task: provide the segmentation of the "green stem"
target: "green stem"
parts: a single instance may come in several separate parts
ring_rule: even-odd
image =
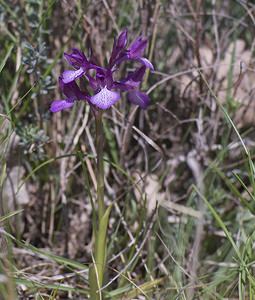
[[[97,175],[96,173],[97,179],[97,194],[98,212],[98,216],[99,220],[101,220],[103,216],[105,211],[104,198],[104,173],[103,156],[104,136],[103,129],[103,125],[102,118],[103,112],[99,111],[100,112],[97,112],[95,117],[96,121],[96,142],[97,162]]]
[[[110,212],[110,207],[106,210],[104,202],[104,174],[103,153],[104,139],[103,124],[102,120],[103,112],[99,111],[95,111],[96,133],[96,141],[97,163],[97,170],[96,174],[97,180],[97,198],[98,210],[96,228],[93,228],[94,235],[95,239],[95,243],[93,257],[94,255],[94,265],[90,267],[89,279],[90,287],[90,300],[102,300],[102,297],[98,291],[102,287],[103,283],[105,268],[106,253],[107,247],[106,237],[108,225],[108,221]]]

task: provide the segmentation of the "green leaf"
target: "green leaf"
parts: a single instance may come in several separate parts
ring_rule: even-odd
[[[0,188],[2,186],[7,174],[6,173],[6,163],[3,163],[2,168],[2,170],[0,178]]]
[[[0,73],[2,72],[3,68],[4,68],[6,63],[8,59],[11,54],[12,50],[13,50],[14,46],[15,45],[11,44],[8,49],[7,52],[0,65]]]
[[[22,209],[20,210],[19,210],[12,212],[9,213],[4,216],[0,217],[0,222],[3,222],[8,219],[22,212],[24,210]]]
[[[100,291],[99,293],[98,291],[102,286],[103,282],[105,266],[105,263],[107,254],[106,235],[108,226],[109,218],[112,206],[111,204],[106,210],[101,220],[99,220],[99,224],[98,231],[96,234],[95,249],[95,261],[94,265],[90,267],[89,278],[91,299],[95,299],[96,300],[101,299]]]

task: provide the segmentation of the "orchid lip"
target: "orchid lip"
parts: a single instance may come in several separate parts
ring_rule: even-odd
[[[109,90],[107,87],[104,87],[96,94],[90,98],[90,102],[95,106],[100,109],[101,109],[105,110],[109,108],[114,104],[120,99],[120,94],[117,92]]]

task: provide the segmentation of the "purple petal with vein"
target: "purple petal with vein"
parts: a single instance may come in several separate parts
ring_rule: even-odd
[[[86,71],[82,68],[79,69],[75,71],[71,70],[67,70],[63,72],[62,77],[62,79],[65,84],[69,83],[82,76],[85,72]]]

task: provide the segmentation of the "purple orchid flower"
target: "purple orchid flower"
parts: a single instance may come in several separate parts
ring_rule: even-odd
[[[84,53],[77,49],[73,49],[71,54],[64,54],[67,61],[75,70],[65,70],[59,80],[60,87],[67,98],[63,100],[56,100],[51,105],[51,111],[56,112],[65,109],[71,108],[76,100],[86,100],[93,107],[97,109],[106,110],[116,103],[121,97],[121,92],[127,92],[127,99],[132,103],[138,105],[145,110],[149,104],[149,96],[139,90],[140,85],[142,81],[147,68],[153,70],[153,66],[150,61],[142,56],[147,44],[147,40],[139,36],[127,49],[127,30],[123,30],[114,42],[112,52],[107,67],[102,67],[95,64],[92,59],[88,60]],[[132,72],[128,72],[126,77],[118,79],[116,73],[121,64],[127,61],[137,61],[140,65]],[[75,81],[79,77],[81,81],[84,78],[88,83],[88,89],[90,93],[86,92],[82,92]]]

